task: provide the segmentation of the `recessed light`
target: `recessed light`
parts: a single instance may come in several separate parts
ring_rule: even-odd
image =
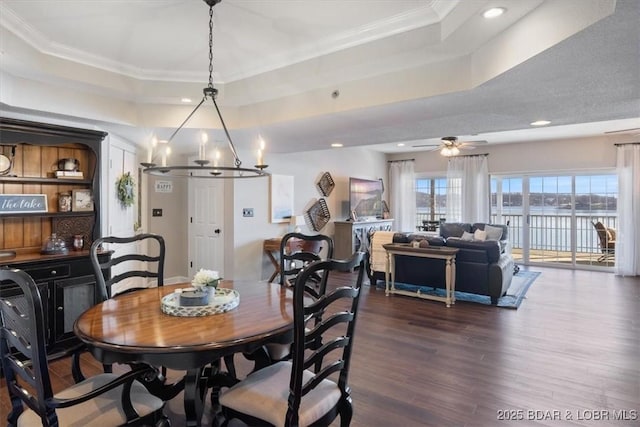
[[[402,147],[405,146],[405,143],[398,143],[397,145],[398,147]]]
[[[184,103],[191,103],[192,101],[192,99],[191,98],[183,97],[185,98],[181,98],[181,102]]]
[[[343,144],[341,143],[333,143],[332,142],[331,147],[338,148],[343,147]]]
[[[547,120],[540,120],[529,123],[532,126],[542,126],[549,125],[551,122]]]
[[[165,139],[161,139],[157,141],[160,144],[167,144],[168,142],[169,141]]]
[[[483,13],[483,17],[488,19],[495,18],[502,15],[506,10],[505,8],[501,7],[494,7],[496,8],[491,8],[487,10]]]

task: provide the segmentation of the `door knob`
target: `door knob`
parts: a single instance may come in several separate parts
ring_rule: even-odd
[[[218,228],[219,229],[215,229],[214,231],[216,234],[220,234],[221,232],[222,231]]]

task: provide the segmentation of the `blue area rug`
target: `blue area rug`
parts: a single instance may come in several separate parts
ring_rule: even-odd
[[[527,291],[540,274],[540,272],[520,270],[513,278],[511,284],[506,293],[503,297],[499,298],[497,306],[507,308],[517,309],[525,297]],[[430,287],[426,287],[401,283],[396,282],[396,289],[411,291],[416,291],[419,289],[421,293],[441,296],[445,296],[444,289],[434,289]],[[491,305],[490,297],[486,296],[456,291],[456,300],[472,302],[487,305]],[[384,282],[380,281],[378,284],[378,288],[384,289]]]

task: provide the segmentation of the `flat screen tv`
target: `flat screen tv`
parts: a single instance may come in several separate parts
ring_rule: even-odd
[[[383,184],[381,180],[375,180],[363,179],[351,177],[349,181],[350,212],[355,215],[357,220],[365,220],[369,219],[382,218],[383,214],[382,196],[383,190]]]

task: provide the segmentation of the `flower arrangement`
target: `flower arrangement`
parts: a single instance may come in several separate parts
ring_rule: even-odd
[[[192,283],[195,287],[211,287],[216,288],[222,279],[219,275],[218,271],[202,269],[200,269],[194,276]]]

